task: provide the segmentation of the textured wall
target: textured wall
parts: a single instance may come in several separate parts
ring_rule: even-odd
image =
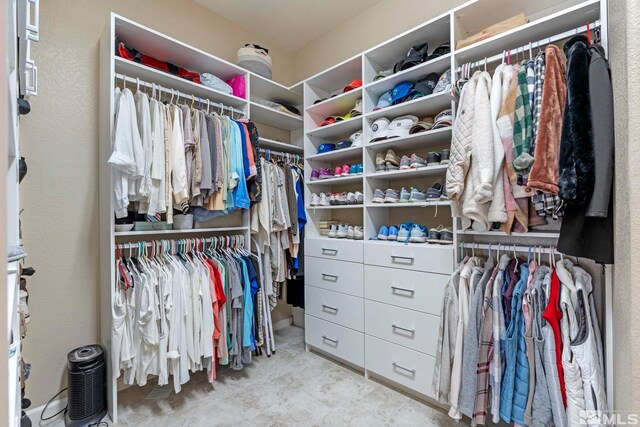
[[[640,80],[640,62],[638,58],[637,47],[640,42],[640,3],[636,0],[611,0],[609,6],[610,18],[609,44],[615,102],[616,120],[616,248],[613,302],[614,388],[615,410],[640,411],[640,366],[637,362],[640,351],[640,289],[637,278],[638,260],[640,256],[640,218],[637,213],[640,208],[640,190],[638,186],[640,179],[640,127],[640,98],[637,93]]]
[[[429,20],[436,16],[464,3],[468,0],[432,0],[428,2],[421,0],[383,0],[362,13],[343,22],[338,26],[294,53],[293,58],[293,78],[296,82],[309,77],[342,61]]]
[[[41,42],[34,44],[33,51],[39,70],[39,95],[32,100],[32,112],[22,120],[22,149],[29,166],[29,174],[21,186],[23,214],[22,219],[24,241],[29,253],[27,264],[37,268],[37,274],[29,280],[31,319],[27,338],[24,342],[26,360],[34,365],[26,393],[36,406],[44,403],[66,384],[65,365],[67,352],[80,345],[99,342],[98,245],[98,167],[106,167],[98,164],[98,115],[99,37],[108,20],[110,11],[115,12],[235,63],[236,49],[246,42],[264,43],[260,37],[245,31],[191,1],[177,0],[113,0],[109,1],[49,0],[40,3]],[[290,81],[291,62],[273,48],[274,76],[277,80]]]

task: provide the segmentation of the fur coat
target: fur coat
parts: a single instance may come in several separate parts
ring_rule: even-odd
[[[589,202],[593,191],[595,179],[595,165],[589,91],[589,73],[590,55],[587,38],[581,35],[569,40],[563,48],[568,59],[567,66],[567,93],[563,121],[559,163],[559,194],[566,202],[581,205]]]

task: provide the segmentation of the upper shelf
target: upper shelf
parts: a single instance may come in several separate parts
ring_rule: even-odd
[[[139,78],[150,83],[155,83],[160,85],[169,89],[173,89],[205,99],[221,103],[226,106],[237,107],[243,107],[247,105],[247,101],[241,98],[218,91],[201,84],[195,83],[177,76],[125,59],[116,56],[114,57],[115,71],[128,77]]]
[[[362,80],[362,56],[358,55],[341,63],[306,80],[307,86],[310,92],[305,92],[305,106],[308,107],[314,103],[317,99],[325,98],[335,93],[342,92],[347,85],[353,80]]]
[[[463,48],[455,52],[456,61],[459,65],[465,62],[477,60],[496,54],[508,49],[514,49],[539,40],[582,26],[587,22],[593,22],[600,18],[600,0],[590,0],[558,12],[548,15],[506,32],[501,33],[477,43]]]
[[[281,84],[261,76],[254,73],[250,73],[250,91],[252,96],[278,103],[291,105],[297,107],[301,106],[303,102],[303,98],[302,94],[288,88]]]
[[[310,106],[306,110],[307,112],[323,118],[333,115],[343,115],[349,112],[354,107],[357,100],[362,98],[362,88],[358,88],[340,94],[334,97],[329,97],[329,98]]]
[[[426,96],[371,112],[365,114],[366,119],[374,120],[382,117],[393,118],[408,114],[414,114],[420,118],[429,115],[434,116],[443,110],[451,108],[451,99],[445,90],[441,92]]]
[[[347,120],[337,122],[333,124],[315,128],[307,132],[307,136],[319,137],[328,140],[341,137],[347,137],[354,132],[362,129],[362,120],[361,115]]]
[[[292,130],[304,127],[303,126],[303,121],[301,117],[297,117],[293,115],[278,111],[266,106],[251,101],[250,104],[250,114],[251,120],[277,128],[287,130]]]

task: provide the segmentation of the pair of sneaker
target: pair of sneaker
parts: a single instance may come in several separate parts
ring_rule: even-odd
[[[453,244],[453,233],[451,229],[442,225],[440,225],[436,228],[432,228],[429,232],[428,243],[435,244]]]
[[[336,177],[341,176],[345,176],[361,174],[363,173],[363,164],[355,164],[351,165],[345,164],[346,165],[336,167],[334,175]]]
[[[388,227],[386,226],[382,226],[379,231],[377,237],[379,240],[388,241],[395,241],[403,243],[409,242],[416,243],[426,243],[429,238],[429,229],[423,225],[409,222],[401,224],[399,227],[393,226]]]
[[[399,196],[398,192],[394,189],[389,188],[385,191],[379,189],[375,189],[373,194],[372,201],[374,203],[397,203],[399,200]]]
[[[326,168],[319,168],[321,169],[316,169],[311,171],[310,181],[314,181],[326,179],[334,178],[335,176],[334,172],[330,169]]]
[[[363,192],[357,191],[355,192],[331,193],[320,193],[319,195],[314,193],[311,196],[310,205],[311,207],[322,206],[345,205],[353,205],[362,204],[364,200]]]
[[[427,158],[427,165],[430,166],[442,165],[446,165],[450,163],[450,149],[443,149],[440,153],[433,151],[429,152]]]
[[[400,161],[398,157],[393,150],[389,149],[386,154],[380,153],[376,153],[376,172],[398,170],[400,165]]]
[[[347,224],[341,223],[339,224],[333,224],[330,229],[328,233],[328,237],[333,238],[345,238],[355,240],[363,240],[364,236],[363,226],[351,226]]]

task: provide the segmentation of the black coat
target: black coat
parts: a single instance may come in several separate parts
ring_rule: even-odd
[[[579,36],[573,38],[565,47],[569,61],[567,69],[567,105],[565,109],[560,164],[561,175],[560,180],[561,196],[575,197],[567,201],[558,243],[558,250],[565,254],[592,259],[599,263],[614,264],[613,197],[611,197],[613,168],[613,126],[614,114],[610,75],[602,49],[591,48],[593,55],[590,59],[586,38]],[[585,57],[589,60],[585,71]],[[600,217],[592,216],[595,210]],[[594,181],[599,184],[594,188]],[[571,122],[567,123],[567,117]]]

